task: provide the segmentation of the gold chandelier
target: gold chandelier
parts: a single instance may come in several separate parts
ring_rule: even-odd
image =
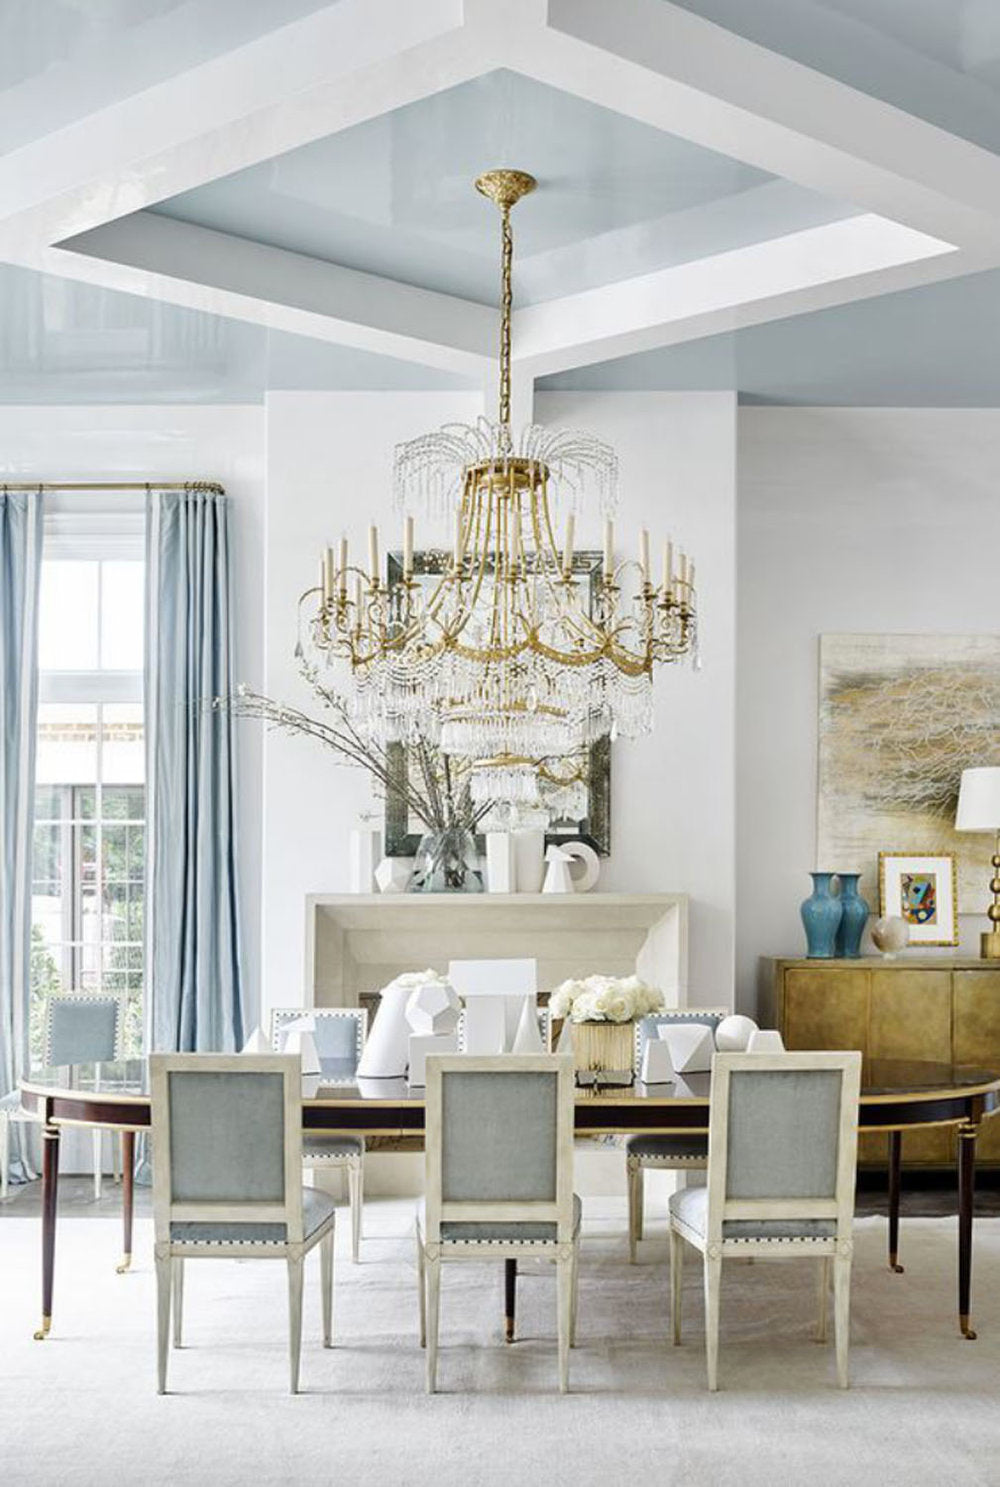
[[[363,733],[382,743],[422,738],[469,765],[474,798],[522,808],[540,805],[540,784],[566,778],[584,747],[602,736],[634,736],[651,731],[653,666],[693,655],[696,639],[694,564],[664,541],[660,583],[652,581],[649,531],[639,531],[635,561],[617,560],[613,519],[617,496],[617,459],[609,445],[587,434],[528,425],[516,440],[511,428],[512,207],[537,184],[521,170],[493,170],[474,183],[501,211],[502,257],[498,421],[449,425],[396,447],[395,497],[404,522],[399,580],[390,585],[379,572],[379,529],[370,526],[367,570],[350,560],[347,538],[322,556],[320,584],[303,595],[305,643],[314,661],[346,666],[353,718]],[[454,542],[430,584],[414,574],[414,512],[421,510],[454,521]],[[603,551],[598,578],[592,584],[577,548],[577,519],[595,499],[603,522]]]

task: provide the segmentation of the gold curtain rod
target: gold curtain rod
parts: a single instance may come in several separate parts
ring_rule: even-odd
[[[208,481],[163,481],[159,480],[140,482],[48,482],[44,481],[18,482],[0,480],[0,491],[7,492],[14,491],[33,492],[56,491],[108,491],[137,492],[159,490],[225,493],[223,486],[216,482]]]

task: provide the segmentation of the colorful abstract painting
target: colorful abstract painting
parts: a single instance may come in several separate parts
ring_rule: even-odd
[[[953,824],[961,771],[968,766],[1000,765],[1000,636],[972,636],[837,634],[820,637],[817,869],[862,872],[861,891],[872,905],[877,904],[877,857],[879,850],[926,855],[947,852],[957,854],[959,912],[985,912],[993,844],[990,836],[955,833]],[[919,913],[920,884],[914,884],[913,914]]]

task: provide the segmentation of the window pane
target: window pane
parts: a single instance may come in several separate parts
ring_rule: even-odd
[[[144,646],[144,592],[145,564],[140,561],[106,561],[101,564],[101,614],[100,667],[108,669],[137,671],[142,669]]]
[[[143,821],[145,806],[145,793],[143,788],[105,785],[103,792],[103,807],[102,814],[105,820],[122,820]]]
[[[36,769],[38,784],[72,784],[92,782],[97,779],[97,707],[92,704],[45,703],[38,707],[38,743]]]
[[[33,842],[33,856],[32,873],[36,888],[44,883],[58,890],[58,883],[62,875],[62,840],[63,828],[59,825],[40,824],[35,827]]]
[[[63,816],[64,792],[57,786],[40,786],[35,793],[35,821],[58,820]]]
[[[141,785],[145,778],[145,757],[143,709],[141,704],[105,704],[103,708],[102,752],[103,779],[113,786]]]
[[[95,561],[61,560],[44,560],[42,564],[39,615],[38,661],[39,669],[68,671],[94,669],[98,663],[98,598],[99,564]]]

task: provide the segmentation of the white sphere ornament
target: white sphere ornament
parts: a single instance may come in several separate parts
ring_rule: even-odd
[[[878,918],[872,927],[871,934],[872,940],[877,949],[885,955],[893,955],[905,948],[909,942],[909,927],[904,919],[897,916]]]
[[[717,1050],[725,1052],[746,1052],[751,1036],[759,1029],[753,1019],[741,1014],[733,1014],[723,1019],[716,1028],[715,1043]]]
[[[413,1033],[425,1036],[451,1034],[457,1029],[462,1007],[461,1001],[451,984],[443,980],[426,983],[417,987],[410,996],[406,1006],[406,1018]]]

